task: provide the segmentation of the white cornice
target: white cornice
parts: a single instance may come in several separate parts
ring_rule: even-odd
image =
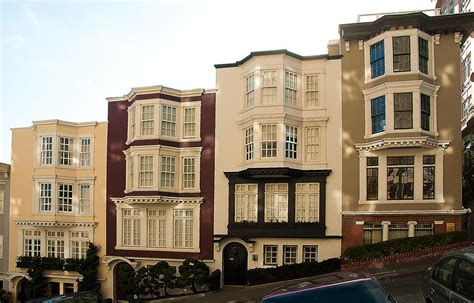
[[[33,121],[33,126],[44,125],[50,125],[54,124],[68,126],[72,126],[76,127],[81,126],[95,126],[98,124],[106,124],[107,122],[88,121],[86,122],[75,122],[67,121],[56,119],[52,119],[48,120],[43,120]]]
[[[201,197],[181,197],[159,196],[129,196],[122,198],[110,198],[116,205],[123,204],[131,205],[132,204],[157,204],[155,203],[162,204],[201,204],[205,200]]]
[[[200,88],[198,89],[184,90],[180,90],[167,87],[160,85],[155,86],[137,87],[131,89],[129,93],[125,95],[117,97],[109,97],[105,99],[109,102],[124,101],[129,101],[133,100],[135,96],[142,94],[158,93],[162,93],[168,95],[178,97],[183,97],[200,96],[204,93],[215,93],[217,89],[204,89]]]
[[[27,220],[23,221],[19,220],[14,221],[16,225],[27,226],[51,227],[93,227],[97,224],[94,222],[71,222],[49,221],[39,221]]]
[[[344,215],[459,215],[469,213],[472,211],[468,208],[466,209],[456,209],[444,210],[404,210],[382,211],[342,211],[341,214]]]
[[[423,93],[431,95],[435,95],[441,86],[436,86],[426,82],[422,80],[412,80],[408,81],[402,81],[386,82],[377,86],[361,91],[365,97],[366,101],[370,99],[375,96],[380,95],[387,93],[392,93],[406,91],[412,91],[419,90]]]
[[[450,140],[438,140],[427,137],[405,137],[401,138],[385,138],[367,143],[354,144],[357,151],[369,151],[386,149],[393,148],[402,148],[417,147],[434,149],[439,148],[447,149],[450,143]]]

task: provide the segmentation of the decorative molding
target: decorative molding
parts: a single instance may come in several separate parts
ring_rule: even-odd
[[[73,122],[56,119],[51,119],[49,120],[41,120],[33,121],[33,127],[40,125],[50,125],[55,124],[60,125],[77,127],[81,126],[85,127],[86,126],[95,126],[99,124],[106,124],[109,122],[99,122],[95,121],[83,122]]]
[[[460,44],[463,38],[463,34],[462,34],[459,32],[455,32],[454,35],[454,41],[456,44]]]
[[[374,216],[381,215],[460,215],[468,213],[470,209],[451,209],[449,210],[405,210],[383,211],[342,211],[341,214],[349,216],[366,215],[376,215]]]
[[[440,34],[435,34],[434,37],[435,45],[440,45]]]
[[[435,226],[436,225],[440,225],[444,224],[444,221],[440,220],[442,221],[434,221]]]
[[[126,95],[121,96],[117,97],[109,97],[105,99],[109,102],[126,101],[133,102],[138,95],[144,95],[160,93],[168,96],[180,98],[200,96],[204,93],[208,92],[209,93],[213,93],[213,90],[198,89],[186,90],[181,90],[175,89],[160,85],[156,86],[152,86],[138,87],[132,88],[130,92]]]
[[[402,138],[385,138],[375,141],[367,143],[356,144],[354,145],[357,151],[370,151],[387,149],[394,148],[405,148],[418,147],[434,149],[438,148],[447,149],[450,144],[450,140],[439,140],[433,139],[429,137],[406,137]]]
[[[343,44],[345,44],[345,51],[348,52],[350,51],[350,41],[347,41]]]
[[[358,40],[358,48],[359,50],[363,50],[364,48],[364,40]]]
[[[106,265],[108,270],[112,270],[116,264],[121,263],[119,262],[124,262],[128,264],[134,268],[135,269],[137,269],[140,264],[140,262],[134,261],[132,261],[127,258],[119,256],[106,256],[104,260],[101,262],[104,263]]]
[[[93,227],[97,224],[94,222],[71,222],[49,221],[23,221],[18,220],[14,221],[16,225],[25,226],[29,226],[48,227]]]
[[[355,221],[355,224],[358,225],[364,225],[365,223],[365,221]]]
[[[110,198],[116,205],[125,204],[129,205],[136,204],[157,204],[155,203],[162,204],[202,204],[205,198],[201,197],[178,197],[164,196],[158,195],[160,196],[129,196],[121,198]]]
[[[230,179],[235,178],[265,178],[272,177],[270,178],[289,177],[293,178],[298,177],[311,177],[309,178],[321,177],[326,178],[331,172],[331,170],[302,170],[289,168],[249,168],[245,170],[236,172],[224,172],[225,176]]]

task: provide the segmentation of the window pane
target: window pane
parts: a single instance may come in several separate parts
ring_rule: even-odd
[[[285,126],[285,157],[287,158],[296,159],[297,157],[297,128],[292,126]]]
[[[448,257],[439,262],[435,268],[434,273],[434,277],[433,275],[434,280],[446,286],[451,287],[454,274],[454,267],[456,262],[456,258],[454,257]]]
[[[412,94],[410,93],[394,93],[394,129],[409,129],[413,127],[413,115]]]
[[[410,36],[405,36],[401,37],[393,37],[393,68],[394,72],[410,71]]]
[[[162,108],[162,113],[161,130],[161,134],[165,136],[169,136],[174,137],[176,134],[176,108],[171,106],[163,105]]]
[[[288,184],[284,183],[269,183],[265,185],[265,222],[288,222]]]
[[[364,244],[368,244],[377,243],[382,241],[382,227],[380,223],[368,223],[364,224]]]
[[[414,179],[414,167],[388,167],[387,170],[387,200],[409,200],[413,199]]]
[[[367,200],[378,200],[378,168],[367,168]]]
[[[372,133],[376,133],[381,132],[385,130],[385,96],[382,96],[371,100],[371,106],[372,126]]]
[[[429,131],[430,129],[430,96],[425,95],[421,93],[421,128],[424,130]]]
[[[428,74],[428,48],[428,42],[425,40],[421,38],[418,39],[419,43],[419,68],[420,72],[427,74]]]
[[[469,299],[474,300],[474,264],[466,260],[461,260],[459,264],[455,284],[455,291],[456,291]]]
[[[370,54],[371,74],[371,78],[375,78],[384,74],[385,73],[384,52],[384,42],[383,40],[373,45],[371,45],[370,50]]]

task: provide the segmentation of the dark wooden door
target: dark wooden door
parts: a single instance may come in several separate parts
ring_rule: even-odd
[[[246,285],[246,272],[247,268],[248,254],[246,249],[243,245],[239,243],[234,242],[225,246],[224,251],[223,269],[224,273],[224,285]]]

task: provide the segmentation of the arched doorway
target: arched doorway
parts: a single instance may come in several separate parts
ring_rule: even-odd
[[[225,246],[223,253],[223,261],[224,283],[226,285],[246,285],[246,273],[248,260],[248,256],[247,249],[241,244],[236,242],[232,242]]]
[[[133,288],[133,282],[135,275],[135,271],[133,267],[129,264],[124,262],[119,262],[114,268],[114,280],[115,300],[120,301],[128,301],[133,299],[133,290],[130,288]]]
[[[16,288],[16,296],[17,302],[21,302],[22,303],[27,301],[26,287],[25,287],[27,282],[26,278],[23,278],[19,281],[18,282]]]

